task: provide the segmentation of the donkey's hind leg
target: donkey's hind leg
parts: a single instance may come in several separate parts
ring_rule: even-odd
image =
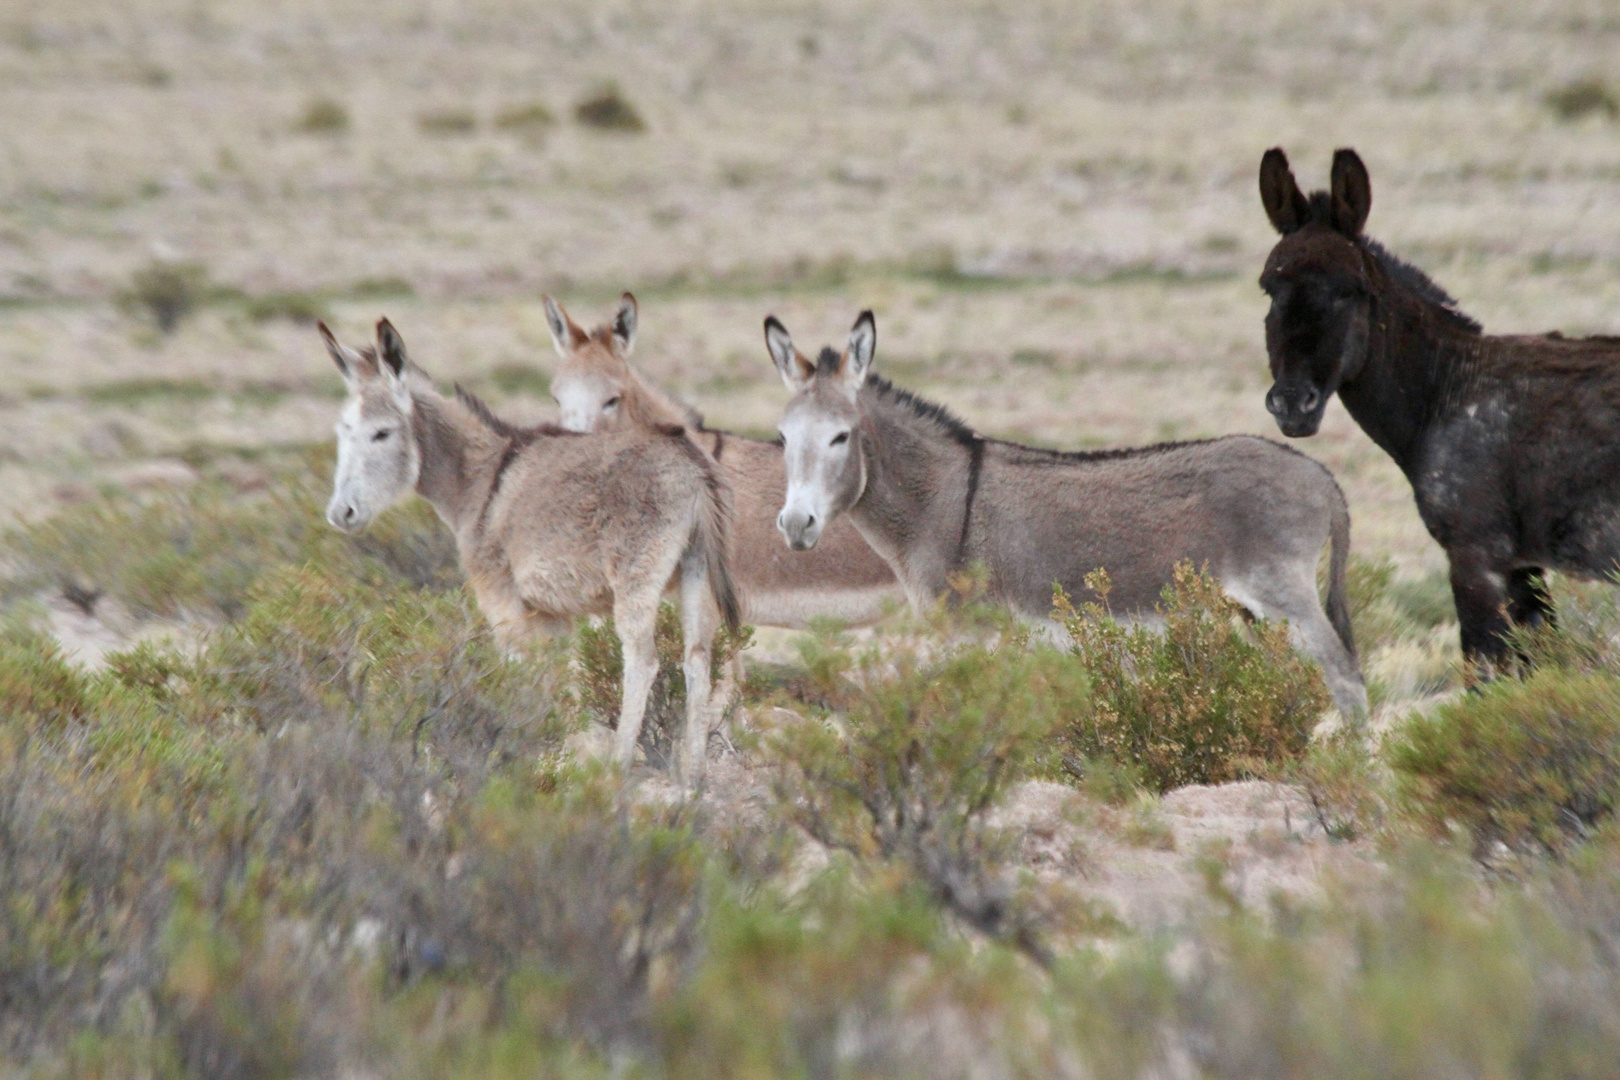
[[[684,654],[683,666],[686,694],[686,717],[678,768],[682,781],[694,789],[702,780],[706,766],[708,738],[711,730],[710,708],[713,640],[720,620],[707,579],[706,555],[700,550],[686,552],[681,565],[680,590]]]
[[[1322,671],[1325,683],[1340,712],[1348,721],[1367,716],[1368,706],[1366,688],[1356,660],[1347,649],[1324,612],[1317,592],[1313,565],[1307,575],[1281,575],[1266,582],[1250,581],[1247,589],[1227,589],[1237,601],[1253,613],[1269,620],[1286,619],[1294,646],[1317,662]]]
[[[644,596],[639,591],[628,595],[615,594],[613,616],[623,655],[623,679],[621,709],[616,732],[615,758],[626,769],[633,765],[648,698],[657,673],[656,620],[659,596],[656,592]]]

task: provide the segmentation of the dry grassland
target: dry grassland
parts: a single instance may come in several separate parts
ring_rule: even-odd
[[[1620,129],[1600,107],[1573,121],[1557,116],[1546,95],[1580,78],[1620,78],[1620,17],[1604,2],[1369,2],[1329,11],[1292,0],[1128,0],[1083,4],[692,0],[669,3],[167,2],[12,2],[0,18],[0,511],[35,517],[104,483],[157,484],[185,478],[172,464],[325,438],[337,383],[307,323],[274,315],[324,309],[351,336],[386,311],[431,371],[482,387],[514,414],[544,416],[550,349],[537,296],[549,289],[587,315],[628,286],[643,298],[642,364],[726,426],[769,431],[782,398],[759,340],[760,317],[774,310],[806,341],[835,338],[863,305],[878,311],[881,369],[999,435],[1075,447],[1247,431],[1275,434],[1260,399],[1267,384],[1256,273],[1272,239],[1253,190],[1259,152],[1282,143],[1305,181],[1324,181],[1331,148],[1354,144],[1373,170],[1373,233],[1430,271],[1491,331],[1620,331]],[[1307,451],[1330,465],[1350,494],[1359,552],[1393,557],[1403,576],[1435,574],[1445,563],[1416,518],[1404,480],[1336,405]],[[217,289],[168,336],[114,301],[154,257],[198,263]],[[574,103],[611,82],[646,122],[641,135],[593,130],[574,119]]]

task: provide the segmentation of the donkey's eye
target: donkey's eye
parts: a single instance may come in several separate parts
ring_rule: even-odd
[[[849,438],[849,432],[845,431],[838,434],[833,437],[830,442],[829,446],[838,446],[847,443]]]
[[[389,438],[391,431],[387,429],[376,431],[372,436],[372,442],[381,442],[385,441]]]
[[[620,402],[621,398],[617,394],[606,401],[604,405],[604,410],[615,408]]]

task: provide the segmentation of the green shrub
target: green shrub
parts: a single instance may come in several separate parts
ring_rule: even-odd
[[[1578,674],[1549,667],[1522,681],[1502,679],[1485,685],[1463,699],[1442,706],[1429,716],[1410,717],[1389,749],[1389,760],[1404,788],[1408,810],[1415,819],[1443,835],[1454,823],[1468,829],[1476,857],[1488,860],[1499,843],[1516,852],[1561,854],[1611,816],[1620,797],[1620,679],[1604,674]]]
[[[118,306],[126,312],[148,316],[160,332],[169,333],[213,292],[206,268],[198,262],[155,260],[132,273],[129,286],[117,295]]]
[[[1326,835],[1335,840],[1353,841],[1378,829],[1383,823],[1386,811],[1387,783],[1380,775],[1364,732],[1353,728],[1342,728],[1312,742],[1304,755],[1284,768],[1282,777],[1302,789],[1310,801],[1316,821]]]
[[[1543,101],[1558,119],[1565,121],[1578,120],[1588,115],[1597,114],[1612,121],[1620,116],[1620,100],[1604,81],[1595,77],[1588,77],[1566,83],[1546,93]]]
[[[417,114],[417,127],[423,134],[441,137],[471,135],[477,130],[477,118],[470,110],[454,108],[446,108],[426,111]]]
[[[281,319],[296,323],[313,325],[318,320],[330,317],[330,312],[324,299],[315,293],[295,291],[263,294],[249,298],[244,309],[248,318],[256,322],[266,322]]]
[[[351,125],[349,112],[342,104],[328,97],[318,97],[308,100],[293,129],[303,134],[336,135],[347,132]]]
[[[531,138],[542,134],[556,123],[556,116],[541,102],[533,102],[528,104],[509,107],[498,112],[494,119],[494,127],[498,130],[512,133]]]
[[[1613,965],[1614,868],[1580,883],[1583,901],[1570,906],[1555,887],[1493,895],[1479,888],[1477,877],[1446,861],[1410,856],[1395,858],[1388,881],[1378,888],[1354,879],[1337,880],[1330,895],[1343,896],[1312,910],[1286,906],[1270,914],[1241,913],[1205,922],[1171,986],[1159,961],[1136,962],[1099,1003],[1098,988],[1084,987],[1066,1011],[1101,1005],[1113,1014],[1134,999],[1142,1004],[1131,1031],[1159,1033],[1147,1074],[1167,1074],[1178,1057],[1186,1074],[1218,1079],[1486,1076],[1607,1078],[1620,1051],[1620,990]]]
[[[64,658],[57,642],[48,634],[15,623],[0,630],[0,723],[21,722],[31,728],[37,725],[56,725],[80,719],[89,708],[89,685],[82,672]]]
[[[269,569],[309,561],[356,580],[379,585],[398,582],[439,590],[454,587],[461,579],[453,538],[424,503],[417,500],[388,512],[360,537],[344,537],[324,521],[331,451],[324,449],[296,457],[265,491],[241,495],[225,480],[213,480],[144,498],[116,493],[70,508],[49,519],[13,530],[6,541],[19,566],[6,585],[11,599],[47,588],[116,596],[139,615],[233,619],[241,614],[249,590]]]
[[[1165,623],[1162,630],[1116,621],[1107,610],[1108,578],[1101,570],[1086,579],[1102,600],[1075,610],[1060,593],[1055,602],[1076,655],[1091,678],[1093,707],[1068,719],[1057,734],[1064,755],[1076,760],[1109,757],[1132,764],[1149,787],[1160,792],[1188,784],[1218,783],[1264,772],[1303,753],[1315,724],[1330,702],[1318,669],[1293,649],[1284,625],[1258,622],[1245,629],[1236,620],[1239,610],[1210,575],[1179,564],[1158,610]]]
[[[494,986],[536,967],[569,975],[555,1003],[607,1041],[627,1013],[607,1014],[598,994],[629,1004],[652,959],[674,946],[664,927],[691,923],[697,876],[682,822],[632,819],[600,783],[580,777],[562,797],[552,760],[566,731],[555,690],[560,664],[502,658],[467,597],[402,588],[380,589],[307,569],[283,569],[256,586],[240,623],[210,635],[194,658],[152,646],[113,656],[96,676],[64,666],[39,643],[4,650],[7,696],[30,707],[0,714],[0,1056],[23,1061],[46,1047],[72,1047],[67,1076],[168,1060],[188,1075],[329,1075],[331,1057],[358,1042],[354,998],[375,955],[400,985],[453,965]],[[355,927],[368,919],[378,927],[361,955],[351,951]],[[61,715],[49,726],[34,720],[48,710]],[[131,1015],[139,1031],[116,1038]]]
[[[604,131],[632,134],[644,132],[647,126],[641,115],[615,84],[610,83],[603,86],[578,102],[574,107],[575,120],[584,126]]]
[[[1556,667],[1579,672],[1603,672],[1620,677],[1620,607],[1616,603],[1616,589],[1612,582],[1584,582],[1558,576],[1547,582],[1548,592],[1556,612],[1556,620],[1536,627],[1517,627],[1511,634],[1512,645],[1522,661],[1531,668]]]
[[[671,765],[676,741],[684,727],[686,695],[682,663],[684,654],[680,615],[674,603],[661,603],[655,628],[658,671],[648,698],[639,742],[651,762],[662,768]],[[576,632],[577,692],[580,708],[594,721],[615,728],[622,702],[623,651],[611,616],[596,624],[582,623]],[[716,699],[736,657],[752,641],[752,628],[743,626],[735,634],[723,626],[716,633],[711,652],[711,676]]]
[[[1005,973],[1016,988],[975,984],[972,957],[952,939],[933,900],[913,883],[867,882],[837,868],[812,880],[798,899],[721,897],[710,913],[701,967],[662,1011],[657,1047],[666,1075],[679,1078],[826,1076],[960,1076],[963,1043],[982,1044],[990,1040],[961,1031],[961,1018],[968,1009],[981,1017],[1009,998],[1028,988],[1012,973]],[[1037,1018],[1015,1007],[1002,1029],[1011,1037]],[[938,1039],[940,1027],[950,1027],[956,1038]]]
[[[860,857],[877,857],[905,867],[946,908],[985,934],[1013,941],[1043,961],[1046,953],[1006,871],[1006,841],[987,819],[1010,784],[1026,776],[1049,734],[1087,701],[1085,678],[1068,657],[1029,645],[1027,634],[997,618],[974,629],[976,640],[944,645],[938,632],[921,640],[891,641],[853,656],[825,633],[805,646],[806,665],[821,672],[821,689],[836,710],[835,724],[807,718],[781,726],[766,741],[779,799],[801,826],[822,843]]]

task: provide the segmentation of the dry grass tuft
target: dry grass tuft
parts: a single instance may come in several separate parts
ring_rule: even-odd
[[[1548,92],[1543,99],[1545,103],[1558,119],[1565,121],[1576,121],[1591,115],[1598,115],[1611,121],[1620,116],[1620,100],[1606,82],[1596,77],[1589,77],[1570,82]]]
[[[457,108],[445,108],[421,112],[417,115],[416,122],[419,131],[426,135],[438,137],[449,137],[471,135],[477,131],[477,118],[471,110]]]
[[[615,84],[607,84],[580,100],[574,107],[574,115],[577,122],[586,127],[602,131],[629,134],[640,134],[648,128],[639,112]]]
[[[348,110],[340,103],[329,97],[316,97],[307,102],[302,112],[293,124],[293,130],[303,134],[330,136],[345,134],[351,129],[351,120]]]

